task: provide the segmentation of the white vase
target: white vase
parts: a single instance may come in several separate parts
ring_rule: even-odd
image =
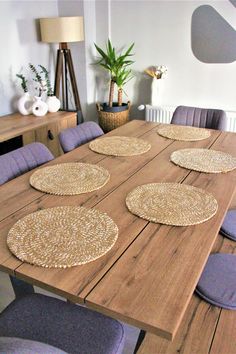
[[[19,112],[23,115],[27,115],[32,114],[32,106],[34,101],[32,96],[27,92],[25,92],[20,98],[17,103],[17,107]]]
[[[161,106],[162,102],[163,86],[163,80],[165,79],[161,79],[153,78],[151,88],[151,105],[154,106]]]
[[[32,113],[36,116],[43,116],[47,114],[48,110],[48,105],[43,101],[42,101],[41,97],[39,97],[35,96],[34,99],[35,101],[32,106]]]
[[[46,101],[46,103],[48,106],[48,110],[50,113],[57,112],[60,108],[60,100],[55,96],[49,96]]]

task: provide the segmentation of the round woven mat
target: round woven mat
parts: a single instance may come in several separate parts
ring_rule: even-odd
[[[64,268],[84,264],[94,260],[102,256],[108,252],[116,242],[118,235],[118,228],[111,218],[95,209],[89,209],[82,207],[63,206],[53,208],[45,209],[28,215],[17,222],[10,230],[7,239],[7,244],[12,253],[21,260],[36,265],[51,268]]]
[[[139,138],[119,136],[114,136],[112,137],[107,137],[93,140],[89,145],[90,149],[98,153],[106,155],[119,156],[129,156],[138,155],[146,152],[152,147],[149,143]]]
[[[236,168],[236,158],[228,154],[219,151],[204,149],[182,149],[172,153],[170,158],[175,164],[185,168],[197,171],[209,173],[216,173],[227,172],[232,170]]]
[[[210,137],[211,133],[207,130],[205,129],[187,126],[176,125],[170,124],[172,125],[163,125],[159,127],[158,126],[157,133],[160,135],[167,138],[175,140],[186,141],[194,141],[203,140]]]
[[[79,194],[93,191],[98,189],[104,186],[108,181],[110,177],[109,172],[102,167],[96,165],[81,163],[62,163],[64,164],[59,164],[48,167],[41,168],[33,173],[30,178],[30,184],[35,188],[46,193],[60,195],[75,195]]]
[[[130,192],[126,199],[126,204],[130,212],[142,218],[153,222],[170,225],[179,226],[185,226],[199,224],[211,218],[217,211],[218,206],[217,202],[213,196],[201,189],[192,186],[175,183],[153,183],[151,184],[141,185]]]

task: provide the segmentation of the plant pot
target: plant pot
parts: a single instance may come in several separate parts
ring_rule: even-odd
[[[27,92],[20,97],[20,98],[17,103],[17,107],[19,111],[22,115],[27,115],[32,114],[32,106],[34,101],[32,96]]]
[[[47,114],[48,110],[48,105],[44,102],[42,101],[41,97],[36,97],[36,96],[34,97],[35,101],[32,106],[32,111],[35,116],[43,116]]]
[[[57,112],[60,108],[60,100],[55,96],[49,96],[46,101],[46,103],[48,106],[48,111],[51,113]]]
[[[128,104],[130,103],[122,103],[122,105],[120,106],[118,106],[118,103],[113,103],[113,106],[112,107],[108,107],[110,106],[106,103],[103,103],[102,108],[103,111],[106,112],[114,112],[112,113],[121,112],[127,110],[129,108]]]
[[[114,104],[113,107],[109,107],[106,103],[101,104],[97,103],[97,108],[99,119],[99,124],[105,133],[117,128],[122,125],[127,123],[129,119],[130,106],[130,102],[126,103],[128,104],[122,104],[122,106],[118,106],[118,104]]]

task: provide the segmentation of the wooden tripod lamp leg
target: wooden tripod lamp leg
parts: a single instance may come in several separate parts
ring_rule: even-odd
[[[67,60],[70,77],[73,93],[75,104],[76,109],[79,115],[79,121],[83,121],[83,117],[81,107],[79,95],[76,81],[74,69],[70,49],[68,49],[66,53],[67,57]]]
[[[59,49],[58,48],[57,55],[56,72],[55,78],[54,91],[55,97],[56,95],[59,99],[60,97],[60,86],[61,80],[63,73],[63,50]],[[63,100],[63,105],[64,107],[64,87],[62,92],[63,94],[62,96]]]

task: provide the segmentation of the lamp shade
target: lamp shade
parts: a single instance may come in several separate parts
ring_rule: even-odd
[[[40,20],[41,38],[42,42],[53,43],[63,43],[83,41],[84,39],[83,21],[83,17],[79,16],[74,17],[63,17],[41,18]]]

